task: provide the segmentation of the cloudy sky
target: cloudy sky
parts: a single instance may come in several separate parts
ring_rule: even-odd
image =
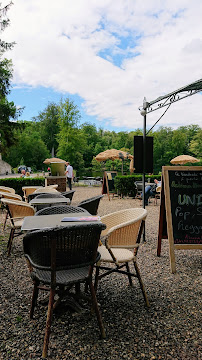
[[[14,67],[13,87],[10,98],[17,105],[26,106],[21,119],[29,120],[45,108],[49,102],[59,102],[59,99],[68,97],[77,104],[81,112],[83,122],[89,121],[97,126],[106,129],[118,131],[129,131],[142,127],[143,119],[138,109],[142,105],[144,96],[149,101],[202,78],[202,0],[54,0],[13,0],[14,4],[8,13],[11,23],[2,35],[4,39],[16,42],[15,48],[5,56],[12,59]],[[202,102],[202,94],[200,93],[173,104],[158,124],[175,128],[182,125],[197,124],[202,126],[201,106]],[[163,110],[159,110],[147,115],[148,128],[160,117]],[[2,1],[3,6],[8,1]]]

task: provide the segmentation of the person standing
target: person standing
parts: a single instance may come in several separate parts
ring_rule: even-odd
[[[66,173],[68,183],[69,189],[72,190],[72,184],[73,172],[73,168],[68,161],[67,163],[66,161],[66,166],[67,164],[65,175]]]

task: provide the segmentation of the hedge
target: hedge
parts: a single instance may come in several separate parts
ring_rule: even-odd
[[[29,177],[31,178],[1,178],[0,181],[0,186],[5,186],[10,187],[15,189],[16,194],[23,196],[24,194],[22,190],[22,187],[27,186],[43,186],[45,185],[45,181],[44,177],[37,177],[33,178]]]
[[[142,181],[142,175],[131,175],[121,176],[119,175],[114,178],[115,189],[118,194],[122,196],[126,196],[135,197],[137,192],[135,184],[136,181]],[[161,180],[161,175],[146,175],[145,177],[146,183],[150,178],[150,182],[153,183],[154,181],[154,179]]]

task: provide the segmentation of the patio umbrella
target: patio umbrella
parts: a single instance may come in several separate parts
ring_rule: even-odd
[[[132,173],[134,169],[133,168],[133,155],[130,154],[126,152],[119,150],[113,149],[109,149],[105,151],[98,154],[95,158],[98,162],[109,160],[115,160],[117,159],[122,160],[122,175],[123,173],[123,160],[126,159],[130,159],[130,172]]]
[[[183,165],[187,163],[195,163],[201,161],[196,158],[188,155],[182,155],[178,156],[174,158],[170,161],[171,164],[178,165]]]
[[[45,164],[49,164],[57,162],[60,163],[66,163],[66,161],[59,158],[49,158],[51,159],[47,158],[43,163]]]
[[[105,151],[98,154],[95,158],[98,162],[109,160],[109,159],[112,160],[121,159],[119,160],[126,159],[133,159],[133,155],[129,154],[126,152],[119,150],[113,149],[109,149]]]

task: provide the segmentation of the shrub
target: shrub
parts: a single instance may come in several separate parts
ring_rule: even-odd
[[[45,180],[43,177],[39,177],[33,178],[29,177],[31,178],[5,178],[0,179],[0,186],[5,186],[10,187],[15,189],[16,194],[23,196],[23,194],[22,187],[27,186],[44,186],[45,184]]]
[[[135,197],[137,192],[136,186],[135,183],[137,181],[142,181],[142,175],[137,175],[129,175],[123,176],[119,175],[115,177],[114,181],[115,187],[116,192],[120,195],[125,196]],[[154,182],[154,179],[161,180],[161,176],[159,175],[146,175],[145,177],[145,181],[148,181],[148,178],[150,178],[150,183]]]

